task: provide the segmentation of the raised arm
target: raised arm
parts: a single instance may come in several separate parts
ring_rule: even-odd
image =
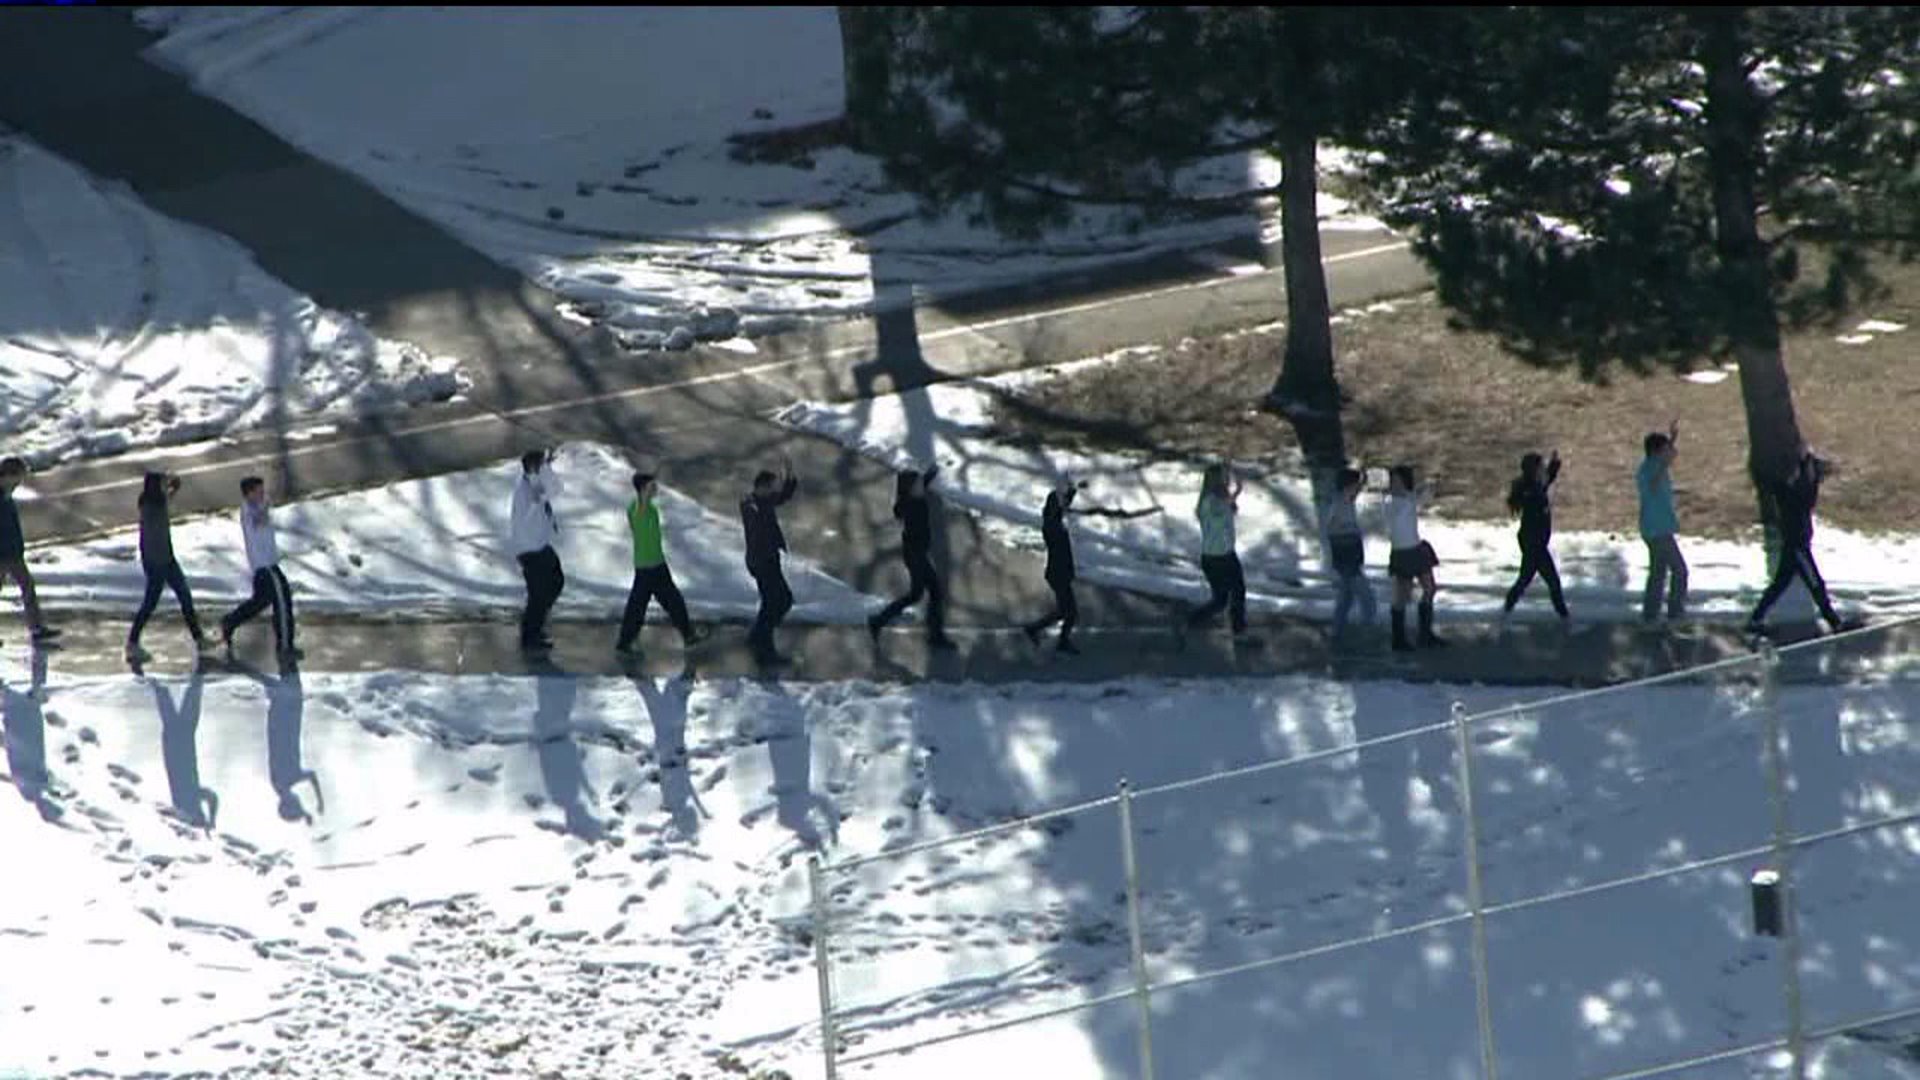
[[[1551,487],[1555,482],[1561,471],[1561,460],[1558,452],[1554,451],[1549,460],[1545,473],[1544,487]]]

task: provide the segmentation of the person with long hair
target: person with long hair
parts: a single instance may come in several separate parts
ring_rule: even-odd
[[[145,475],[137,504],[139,519],[139,557],[145,577],[145,594],[133,618],[126,645],[126,654],[129,662],[139,662],[150,656],[140,644],[141,634],[156,608],[163,589],[172,589],[197,651],[206,645],[205,636],[197,618],[187,580],[172,548],[169,499],[180,489],[179,477],[149,470]]]
[[[1537,575],[1545,581],[1554,610],[1564,624],[1571,619],[1550,547],[1552,528],[1551,488],[1561,472],[1561,460],[1557,450],[1546,460],[1534,451],[1522,456],[1519,475],[1511,482],[1506,505],[1519,519],[1517,538],[1521,556],[1521,563],[1517,578],[1505,597],[1502,619],[1509,617]]]
[[[928,645],[933,649],[950,650],[956,647],[944,630],[944,590],[932,561],[932,511],[928,489],[940,471],[936,465],[923,471],[910,469],[898,472],[892,514],[901,524],[901,555],[909,576],[909,591],[895,599],[867,620],[868,632],[876,644],[883,629],[908,608],[926,598]]]
[[[1437,586],[1434,570],[1440,562],[1431,544],[1421,538],[1418,521],[1425,495],[1417,483],[1416,469],[1411,465],[1401,464],[1390,468],[1387,510],[1390,546],[1389,573],[1394,584],[1391,610],[1392,646],[1395,651],[1409,651],[1415,646],[1407,637],[1406,610],[1416,583],[1421,587],[1421,597],[1418,609],[1419,644],[1430,647],[1442,647],[1447,643],[1434,632],[1434,602]]]
[[[1236,550],[1237,501],[1242,486],[1228,463],[1215,463],[1205,470],[1195,512],[1201,531],[1201,551],[1199,563],[1210,589],[1210,599],[1187,614],[1176,629],[1183,634],[1213,620],[1224,610],[1229,613],[1230,624],[1236,639],[1246,640],[1249,636],[1246,612],[1246,589],[1243,569]]]
[[[1322,524],[1326,537],[1336,591],[1331,636],[1337,644],[1344,639],[1350,612],[1356,601],[1360,606],[1362,624],[1371,625],[1377,616],[1377,605],[1374,593],[1365,573],[1364,533],[1359,520],[1357,500],[1365,484],[1364,473],[1357,469],[1342,468],[1336,477],[1337,491],[1325,510]]]

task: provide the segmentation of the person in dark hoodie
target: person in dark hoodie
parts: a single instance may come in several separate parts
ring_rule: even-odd
[[[1817,504],[1820,486],[1832,467],[1810,451],[1804,451],[1787,476],[1772,481],[1765,490],[1774,507],[1780,540],[1777,563],[1770,581],[1748,621],[1748,633],[1757,635],[1763,632],[1766,614],[1797,578],[1804,581],[1823,618],[1836,633],[1849,626],[1835,611],[1823,578],[1812,555],[1813,515]]]
[[[928,643],[932,649],[951,650],[956,646],[944,631],[944,593],[931,556],[932,514],[928,490],[939,472],[937,464],[924,471],[908,470],[898,473],[892,513],[902,526],[901,555],[909,576],[909,590],[867,620],[869,633],[877,645],[881,631],[908,608],[926,598],[928,605],[927,613]]]
[[[1551,489],[1561,470],[1559,453],[1555,450],[1544,463],[1539,453],[1527,453],[1521,459],[1519,476],[1512,482],[1507,499],[1509,510],[1519,516],[1518,540],[1521,556],[1521,565],[1517,579],[1505,598],[1502,618],[1503,623],[1515,608],[1537,575],[1546,582],[1554,610],[1564,624],[1570,619],[1556,565],[1550,550],[1552,532]]]
[[[140,645],[141,634],[157,606],[163,589],[171,589],[177,600],[196,649],[204,649],[207,642],[196,615],[187,581],[175,555],[171,540],[169,499],[180,489],[179,477],[149,470],[144,477],[143,489],[137,501],[139,517],[139,555],[145,578],[145,595],[134,616],[126,645],[127,660],[138,663],[151,655]]]
[[[1042,511],[1042,535],[1046,549],[1044,579],[1054,594],[1055,605],[1051,613],[1024,626],[1024,631],[1034,646],[1038,647],[1042,633],[1057,622],[1060,626],[1056,648],[1061,653],[1072,655],[1079,652],[1070,637],[1078,622],[1077,600],[1073,586],[1077,573],[1067,516],[1072,515],[1126,518],[1143,517],[1161,511],[1157,506],[1135,511],[1098,507],[1074,508],[1075,496],[1087,485],[1064,476],[1058,485],[1049,492]]]
[[[781,558],[787,546],[778,518],[778,508],[792,498],[798,487],[790,459],[783,459],[782,473],[762,470],[754,478],[751,491],[739,504],[744,532],[746,568],[755,582],[759,597],[759,609],[748,635],[748,642],[757,660],[765,667],[785,663],[786,659],[774,649],[773,634],[793,605],[793,595],[784,576]]]
[[[13,494],[14,490],[24,481],[29,470],[25,458],[8,457],[0,461],[0,584],[9,579],[15,582],[21,593],[23,607],[32,641],[38,644],[52,641],[62,632],[45,624],[38,601],[34,578],[26,561],[24,531]]]

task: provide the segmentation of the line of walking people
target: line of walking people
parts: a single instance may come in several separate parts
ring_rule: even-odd
[[[531,654],[552,649],[545,626],[567,580],[555,544],[561,527],[552,502],[564,489],[549,449],[525,453],[509,506],[509,542],[527,587],[518,643]],[[1435,632],[1436,552],[1420,535],[1420,515],[1430,496],[1409,464],[1390,467],[1384,508],[1389,545],[1391,646],[1396,652],[1448,644]],[[760,603],[746,638],[757,661],[766,666],[785,664],[773,638],[795,602],[783,568],[787,542],[778,514],[799,488],[789,459],[779,471],[761,470],[739,504],[747,569]],[[1650,626],[1685,617],[1689,570],[1680,548],[1671,472],[1678,453],[1679,425],[1645,436],[1637,480],[1640,533],[1649,554],[1641,616]],[[1836,631],[1855,625],[1836,613],[1812,552],[1813,514],[1831,464],[1805,450],[1787,473],[1765,482],[1781,540],[1769,583],[1748,619],[1749,632],[1760,633],[1769,610],[1796,580],[1805,583],[1823,619]],[[1207,601],[1182,614],[1173,627],[1178,639],[1226,614],[1236,639],[1248,640],[1245,575],[1237,551],[1236,530],[1241,484],[1229,462],[1207,467],[1193,512],[1201,531],[1198,563],[1211,591]],[[292,589],[283,570],[265,481],[250,476],[241,482],[238,522],[251,579],[251,596],[220,618],[219,641],[230,654],[236,629],[270,611],[276,652],[286,664],[299,659]],[[656,598],[687,646],[708,636],[693,625],[668,563],[655,476],[643,471],[632,476],[634,495],[627,508],[635,570],[614,648],[630,657],[651,604]],[[928,642],[937,651],[954,648],[945,630],[945,589],[933,561],[930,491],[940,472],[931,467],[898,472],[894,504],[909,589],[866,621],[873,639],[908,609],[925,601]],[[1518,523],[1519,570],[1501,608],[1503,625],[1537,579],[1545,583],[1554,612],[1564,621],[1571,617],[1552,551],[1552,491],[1563,470],[1559,453],[1525,453],[1505,501]],[[148,657],[140,638],[164,591],[173,591],[197,650],[209,645],[172,543],[170,499],[179,491],[179,477],[149,471],[138,499],[139,551],[146,587],[125,642],[130,662]],[[1335,589],[1331,636],[1346,645],[1355,607],[1363,625],[1376,621],[1377,603],[1367,575],[1359,501],[1366,485],[1361,469],[1341,469],[1320,521]],[[1085,483],[1063,477],[1046,495],[1040,515],[1052,609],[1022,628],[1037,647],[1045,631],[1058,625],[1057,650],[1075,654],[1077,569],[1069,523],[1070,516],[1140,517],[1162,511],[1074,505]],[[23,458],[0,458],[0,579],[16,582],[33,642],[51,643],[61,631],[47,624],[37,598],[14,494],[28,473]],[[1406,617],[1418,590],[1415,623]]]

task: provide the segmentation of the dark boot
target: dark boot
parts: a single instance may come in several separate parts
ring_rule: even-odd
[[[1406,636],[1406,614],[1404,608],[1396,607],[1391,610],[1391,623],[1392,645],[1393,650],[1397,652],[1410,651],[1413,647]]]
[[[1419,632],[1419,644],[1429,647],[1445,647],[1447,643],[1434,633],[1434,608],[1431,600],[1423,600],[1418,608]]]

